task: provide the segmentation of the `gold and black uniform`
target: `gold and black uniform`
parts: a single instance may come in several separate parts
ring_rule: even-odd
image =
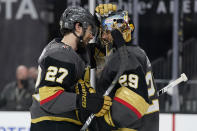
[[[72,125],[82,125],[78,118],[77,108],[76,103],[76,99],[77,95],[75,92],[75,85],[79,79],[83,76],[85,68],[85,63],[81,56],[69,46],[61,42],[60,39],[54,39],[45,47],[38,61],[39,65],[39,72],[38,79],[36,85],[35,93],[33,96],[33,103],[30,109],[31,113],[31,121],[32,125],[39,125],[40,123],[49,122],[48,126],[49,128],[51,123],[61,123],[63,128],[63,124]]]
[[[153,74],[151,70],[151,65],[145,52],[141,48],[130,43],[126,43],[127,47],[128,57],[127,66],[124,70],[118,81],[116,85],[110,94],[110,97],[113,98],[113,103],[110,112],[103,117],[98,119],[99,123],[101,124],[101,128],[99,131],[109,131],[113,129],[117,129],[121,128],[122,130],[129,131],[159,131],[159,106],[157,92],[154,81]],[[119,69],[121,62],[119,55],[119,51],[115,51],[109,58],[99,79],[96,88],[98,92],[104,94],[104,93],[110,85],[115,77]]]

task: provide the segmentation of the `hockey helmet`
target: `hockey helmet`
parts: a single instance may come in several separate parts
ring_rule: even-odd
[[[107,16],[101,16],[100,20],[101,18],[102,31],[112,31],[114,29],[118,29],[123,35],[124,40],[127,42],[131,41],[131,35],[134,30],[134,25],[132,21],[133,20],[130,20],[128,16],[128,13],[129,12],[120,10],[116,12],[113,12]]]
[[[96,31],[95,20],[93,15],[87,10],[81,7],[75,7],[71,6],[73,7],[68,7],[63,13],[60,19],[60,31],[62,34],[63,36],[65,28],[66,29],[73,30],[74,30],[75,23],[78,22],[82,24],[82,28],[84,29],[84,32],[88,27],[90,24],[92,27],[92,32],[93,36],[95,35]]]

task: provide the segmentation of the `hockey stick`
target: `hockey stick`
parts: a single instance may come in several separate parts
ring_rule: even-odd
[[[111,84],[105,92],[103,96],[105,96],[109,95],[112,90],[116,84],[119,78],[122,74],[127,64],[126,65],[128,58],[128,56],[126,46],[123,46],[119,48],[120,57],[121,63],[119,69],[119,70],[116,76],[113,80]],[[87,119],[85,123],[81,129],[79,130],[81,131],[85,131],[88,127],[95,116],[96,115],[92,113]]]
[[[157,92],[158,96],[162,95],[163,94],[169,90],[167,89],[175,86],[182,82],[186,82],[188,79],[186,75],[184,74],[186,73],[182,73],[180,77],[177,79],[173,81],[169,84]]]
[[[158,94],[158,96],[160,96],[166,92],[167,92],[168,89],[177,85],[182,82],[186,82],[188,79],[186,75],[184,74],[186,73],[182,73],[180,77],[177,79],[173,81],[169,84],[157,92]],[[123,69],[122,71],[121,67],[119,72],[114,79],[112,83],[106,91],[104,95],[103,96],[109,95],[109,94],[114,87],[118,80],[118,79],[122,73]],[[88,118],[83,126],[80,131],[85,131],[88,127],[95,116],[96,115],[92,113]],[[123,53],[124,53],[123,49],[122,51],[119,51]],[[124,54],[120,55],[122,56],[126,55]]]

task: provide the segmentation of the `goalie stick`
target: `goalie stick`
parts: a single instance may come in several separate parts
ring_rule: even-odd
[[[186,73],[182,73],[180,77],[177,79],[171,82],[170,81],[170,85],[169,83],[168,85],[164,87],[160,90],[157,92],[158,96],[159,96],[165,93],[165,91],[166,93],[168,89],[177,85],[182,82],[186,82],[188,79],[186,75],[184,74]]]
[[[105,92],[103,96],[105,96],[109,95],[109,94],[112,90],[116,84],[119,78],[122,74],[123,73],[125,68],[127,64],[126,65],[128,58],[128,56],[126,47],[125,45],[119,48],[119,50],[120,58],[121,62],[118,73],[117,74],[113,80],[111,84]],[[96,115],[92,113],[87,119],[83,126],[80,130],[81,131],[85,131],[88,127],[95,116]]]

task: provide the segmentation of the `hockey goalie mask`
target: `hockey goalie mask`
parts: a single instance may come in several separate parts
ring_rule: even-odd
[[[102,32],[112,31],[114,29],[118,29],[122,34],[125,41],[127,42],[131,41],[131,33],[134,31],[134,27],[133,23],[131,23],[129,24],[128,12],[126,11],[116,11],[118,12],[113,12],[106,17],[105,16],[101,18]]]

